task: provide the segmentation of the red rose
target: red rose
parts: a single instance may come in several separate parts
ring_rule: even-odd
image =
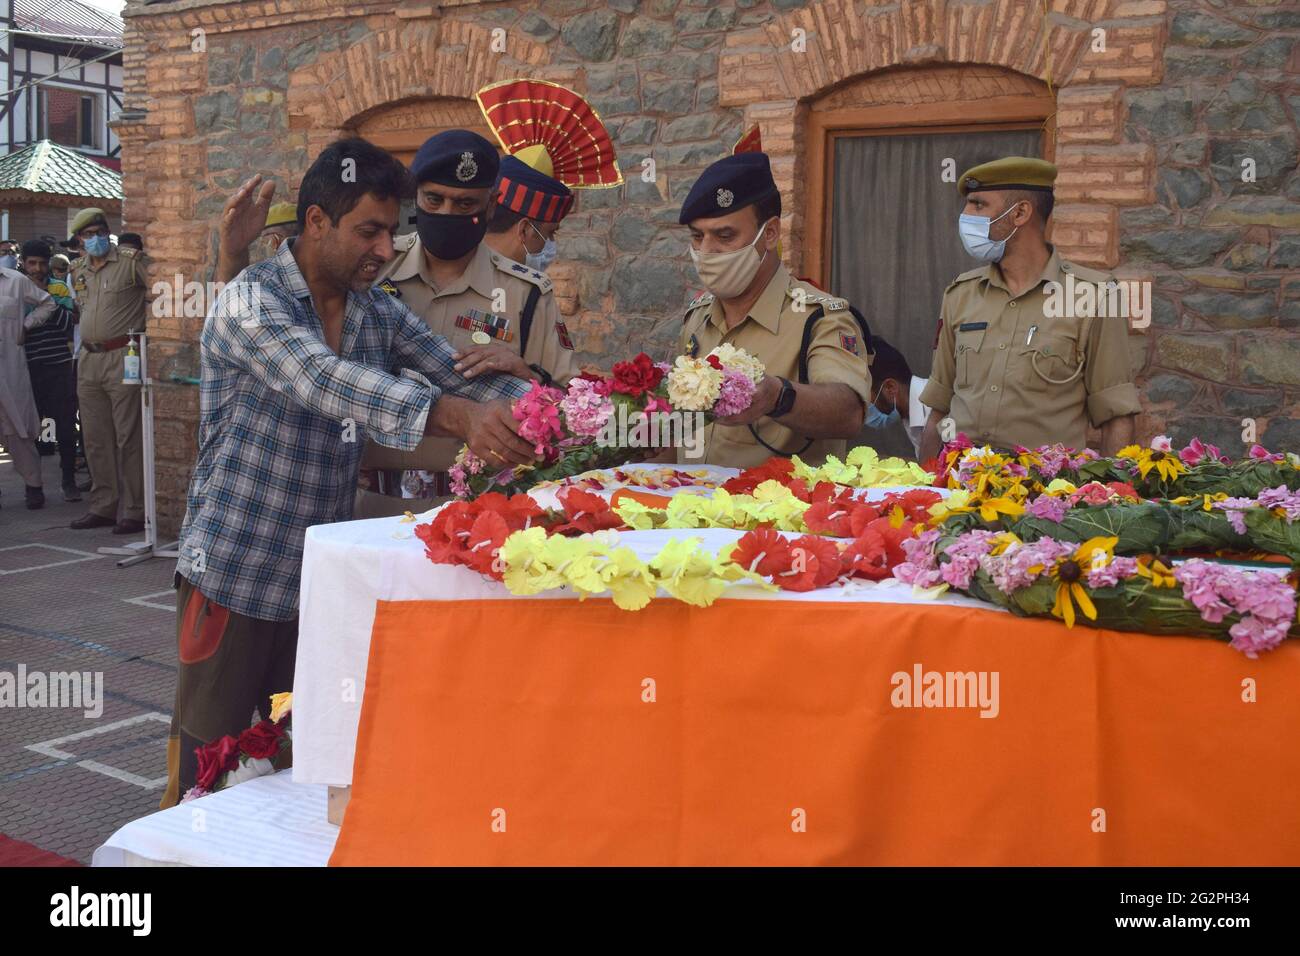
[[[239,735],[239,749],[256,760],[269,760],[279,752],[279,740],[286,733],[270,721],[260,721]]]
[[[706,363],[716,370],[721,371],[723,370],[723,366],[719,358],[715,355],[710,354],[706,358]]]
[[[237,767],[240,749],[238,740],[228,735],[196,749],[198,761],[198,769],[196,785],[207,791],[214,789],[217,779],[223,774]]]
[[[268,720],[264,720],[242,732],[238,739],[239,749],[250,758],[259,759],[270,759],[279,753],[280,741],[284,734],[283,730]]]
[[[632,361],[616,362],[613,367],[613,391],[631,395],[638,398],[647,392],[653,391],[664,377],[664,373],[646,353],[640,353]]]

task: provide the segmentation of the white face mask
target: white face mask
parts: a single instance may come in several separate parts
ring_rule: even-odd
[[[723,253],[703,253],[692,246],[688,248],[699,278],[707,289],[720,299],[731,299],[745,291],[753,280],[770,248],[760,256],[754,248],[770,219],[761,225],[754,240],[742,249]]]
[[[1017,226],[1005,240],[992,240],[989,236],[992,223],[998,221],[1012,211],[1017,206],[1014,204],[1002,214],[994,219],[984,216],[962,214],[959,218],[959,234],[964,247],[969,255],[985,262],[997,262],[1004,256],[1007,241],[1019,230]]]

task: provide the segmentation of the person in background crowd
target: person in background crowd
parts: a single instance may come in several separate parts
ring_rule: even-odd
[[[124,246],[133,248],[139,252],[143,252],[143,242],[142,238],[139,234],[131,232],[124,232],[118,236],[118,244],[119,248]]]
[[[20,272],[0,266],[0,442],[11,456],[16,470],[25,483],[26,507],[39,510],[45,504],[40,458],[36,445],[40,424],[23,346],[26,335],[52,318],[60,307],[51,296]]]
[[[302,179],[298,204],[299,236],[284,243],[275,256],[239,272],[210,309],[202,329],[199,449],[179,540],[177,615],[178,678],[168,749],[168,782],[160,806],[172,806],[196,783],[198,746],[247,728],[253,710],[294,679],[303,541],[309,526],[351,519],[364,438],[409,451],[429,433],[458,438],[486,460],[506,466],[533,462],[532,446],[518,435],[509,400],[523,395],[529,385],[518,377],[482,375],[470,381],[455,370],[452,346],[395,297],[372,286],[392,257],[401,201],[413,187],[401,163],[364,139],[350,137],[325,147]],[[356,176],[341,177],[338,170],[350,167]]]
[[[88,513],[70,523],[73,529],[111,527],[116,535],[140,533],[144,527],[143,457],[140,389],[122,382],[130,333],[144,330],[148,287],[146,255],[131,247],[111,245],[106,215],[98,208],[87,208],[72,223],[72,238],[78,240],[86,253],[72,265],[73,289],[81,311],[82,353],[78,361],[78,396],[84,441],[92,479]],[[118,519],[119,502],[123,513]]]
[[[48,243],[32,239],[22,246],[22,272],[53,298],[58,307],[52,318],[41,325],[28,331],[24,344],[29,375],[39,417],[43,421],[50,418],[54,424],[54,436],[60,458],[64,501],[75,502],[83,500],[76,481],[75,469],[77,442],[76,409],[76,387],[72,352],[68,349],[76,324],[76,305],[65,282],[49,278],[48,267],[52,251]]]
[[[920,440],[930,410],[920,402],[920,395],[928,380],[914,376],[904,356],[880,336],[873,336],[874,353],[870,368],[876,391],[872,401],[868,403],[865,424],[871,430],[886,430],[901,422],[915,454],[919,455]]]
[[[936,456],[941,448],[940,421],[950,416],[956,433],[963,433],[975,444],[1001,448],[1030,447],[1059,443],[1078,449],[1086,447],[1088,424],[1101,429],[1100,453],[1111,456],[1133,440],[1140,405],[1129,362],[1126,317],[1052,316],[1048,307],[1048,284],[1063,286],[1071,273],[1076,281],[1103,285],[1113,277],[1066,262],[1045,239],[1054,203],[1055,165],[1033,157],[1006,157],[968,169],[957,183],[965,204],[957,226],[966,252],[985,264],[958,276],[944,292],[931,372],[921,400],[931,408],[920,447],[922,461]]]
[[[768,374],[759,384],[749,409],[706,426],[703,463],[740,468],[754,467],[777,453],[820,465],[828,454],[844,455],[848,440],[860,432],[870,394],[871,371],[860,352],[861,330],[846,300],[828,295],[790,275],[775,251],[780,238],[781,199],[765,153],[745,152],[716,161],[695,181],[680,210],[679,222],[689,227],[690,253],[701,281],[709,291],[689,303],[680,335],[681,352],[700,360],[721,343],[744,349],[762,361]],[[805,328],[814,322],[804,347]],[[693,464],[682,451],[678,460]]]
[[[260,234],[258,242],[261,248],[261,260],[275,255],[285,241],[298,235],[298,228],[296,206],[288,202],[280,202],[271,206],[266,219],[266,223]]]
[[[0,241],[0,268],[4,268],[14,270],[18,269],[17,254],[17,243],[11,240]]]

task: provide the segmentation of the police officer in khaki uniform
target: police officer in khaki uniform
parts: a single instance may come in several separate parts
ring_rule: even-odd
[[[549,279],[543,273],[506,258],[482,241],[495,208],[499,160],[497,150],[484,138],[467,130],[450,130],[433,136],[422,145],[410,167],[416,183],[416,233],[395,239],[396,256],[386,267],[377,285],[424,319],[435,333],[446,336],[457,349],[458,366],[468,378],[496,372],[544,381],[566,382],[576,369],[574,344],[559,314]],[[385,502],[363,492],[358,501],[358,517],[425,509],[449,491],[446,475],[462,443],[452,439],[428,438],[413,452],[399,452],[368,444],[362,468],[405,473],[401,483],[416,499],[402,498],[391,473],[385,475],[379,491],[394,500]],[[528,342],[521,355],[520,346],[526,333]]]
[[[703,463],[740,468],[754,466],[775,455],[796,455],[811,463],[820,463],[829,454],[844,455],[848,441],[859,433],[871,392],[865,337],[846,300],[829,296],[810,284],[792,277],[778,259],[781,201],[765,153],[746,152],[723,158],[704,171],[686,198],[678,221],[690,227],[691,256],[707,292],[690,302],[681,333],[680,348],[686,355],[703,356],[723,342],[745,349],[763,362],[767,372],[749,409],[706,427]],[[682,448],[677,458],[683,463],[692,463]]]
[[[110,242],[108,223],[102,209],[83,209],[71,226],[71,237],[79,241],[84,254],[71,265],[71,283],[80,306],[81,353],[78,362],[78,400],[85,451],[92,478],[88,513],[70,524],[75,529],[112,526],[114,534],[134,534],[143,530],[144,506],[141,407],[140,388],[122,383],[130,333],[144,331],[148,256],[130,247],[116,247]],[[118,521],[119,499],[122,513]]]
[[[1085,447],[1088,424],[1101,429],[1101,453],[1112,454],[1133,441],[1135,416],[1140,407],[1130,370],[1127,343],[1128,317],[1097,314],[1077,315],[1065,292],[1086,281],[1103,290],[1112,277],[1065,262],[1044,237],[1052,206],[1056,167],[1038,158],[1009,157],[970,168],[958,182],[966,203],[958,225],[966,252],[988,263],[959,276],[944,292],[931,376],[920,398],[931,410],[921,442],[921,461],[937,455],[943,439],[964,432],[974,443],[1006,448],[1060,443],[1078,449]],[[951,417],[948,435],[940,436],[940,423]]]

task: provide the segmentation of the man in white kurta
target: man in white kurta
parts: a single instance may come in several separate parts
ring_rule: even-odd
[[[27,330],[40,326],[56,313],[58,305],[52,297],[23,274],[13,269],[0,267],[0,444],[7,450],[26,486],[26,500],[28,508],[40,508],[44,503],[40,462],[35,442],[40,426],[22,344]]]

